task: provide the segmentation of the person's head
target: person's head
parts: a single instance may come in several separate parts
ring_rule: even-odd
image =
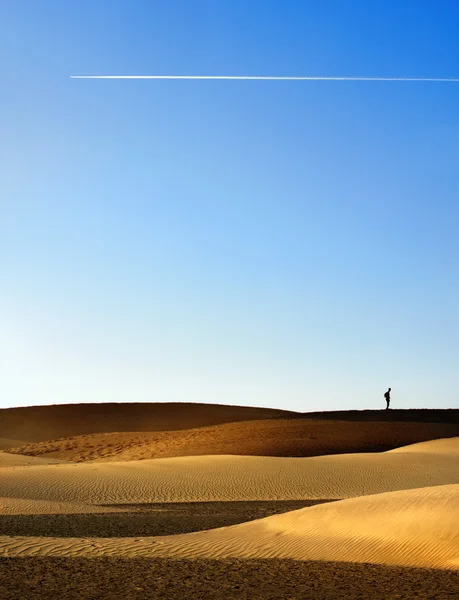
[[[389,393],[391,390],[390,386],[388,389]]]

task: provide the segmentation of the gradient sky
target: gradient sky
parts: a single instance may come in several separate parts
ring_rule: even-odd
[[[69,79],[70,75],[97,74],[459,77],[459,7],[456,0],[335,1],[327,0],[200,0],[120,1],[4,0],[0,5],[0,141],[0,407],[73,402],[176,401],[211,402],[278,407],[302,411],[385,407],[383,392],[391,385],[394,408],[459,406],[458,231],[459,83],[196,81],[98,81]]]

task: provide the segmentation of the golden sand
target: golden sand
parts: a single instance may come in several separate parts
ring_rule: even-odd
[[[423,441],[384,452],[357,452],[305,457],[216,454],[144,459],[155,442],[139,433],[113,432],[83,436],[83,442],[98,440],[89,462],[68,462],[62,453],[39,453],[35,456],[14,453],[5,441],[7,452],[0,452],[0,525],[0,578],[4,572],[14,573],[21,560],[24,572],[48,574],[66,573],[74,568],[88,573],[107,565],[113,575],[123,560],[134,581],[145,564],[168,573],[166,580],[175,582],[174,565],[185,574],[198,563],[219,575],[239,563],[241,573],[252,564],[262,571],[251,570],[253,581],[275,564],[286,587],[289,581],[281,575],[290,561],[316,561],[318,572],[328,574],[342,566],[346,577],[359,565],[369,570],[369,563],[390,570],[374,572],[384,579],[394,566],[414,569],[423,568],[459,571],[459,437]],[[182,440],[198,439],[199,443],[213,431],[217,447],[230,432],[253,431],[253,439],[261,439],[270,430],[273,439],[280,439],[286,425],[299,432],[304,425],[285,418],[283,429],[275,418],[264,424],[257,421],[205,427],[179,432]],[[161,528],[147,527],[155,535],[131,535],[129,528],[141,511],[145,523],[162,509],[166,532],[172,529],[166,524],[169,512],[177,534],[157,535]],[[196,516],[197,531],[180,525],[180,510],[193,522],[193,510],[207,501],[215,517]],[[444,594],[430,587],[425,597],[447,598],[455,583],[448,575]],[[19,593],[25,581],[18,575],[11,598],[21,594],[36,599],[35,588]],[[257,518],[249,506],[269,502],[268,517]],[[224,517],[225,502],[238,502],[240,517]],[[304,501],[306,509],[275,508],[283,501]],[[311,592],[310,598],[352,597],[352,593],[329,595]],[[116,454],[109,445],[115,437],[126,442]],[[80,597],[93,597],[88,579]],[[70,443],[68,439],[42,442],[46,446]],[[333,431],[338,423],[329,419],[323,431]],[[337,500],[313,506],[306,504],[325,499]],[[423,581],[423,571],[409,571],[416,574],[416,581]],[[82,537],[70,537],[79,524]],[[76,436],[77,451],[81,452],[81,436]],[[155,510],[145,513],[149,504],[154,502]],[[230,525],[218,528],[219,521]],[[256,589],[250,597],[260,597]]]

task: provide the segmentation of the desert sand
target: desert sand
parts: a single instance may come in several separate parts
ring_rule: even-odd
[[[198,456],[136,461],[75,463],[67,464],[19,466],[0,470],[1,492],[3,497],[95,504],[135,504],[157,502],[241,501],[316,499],[340,499],[399,490],[459,483],[459,453],[398,452],[394,453],[371,453],[302,458],[231,456]]]
[[[235,433],[252,431],[258,449],[265,434],[267,448],[281,447],[286,427],[300,435],[307,420],[275,416],[264,423],[259,419],[170,431],[171,444],[182,448],[182,456],[148,458],[160,439],[165,446],[169,432],[104,432],[74,435],[60,440],[33,442],[35,457],[20,452],[32,451],[29,443],[0,451],[0,583],[6,567],[12,572],[40,573],[47,569],[50,593],[65,598],[52,588],[59,575],[75,568],[91,577],[105,567],[115,573],[131,572],[132,598],[168,597],[163,578],[172,582],[179,571],[184,581],[167,584],[183,597],[220,596],[225,581],[233,581],[237,570],[258,584],[246,597],[304,597],[300,588],[293,586],[287,573],[296,571],[305,591],[306,573],[318,573],[319,587],[308,588],[309,598],[395,597],[451,598],[459,576],[459,436],[433,439],[446,426],[448,437],[453,435],[458,424],[397,421],[385,422],[392,427],[393,437],[374,420],[391,447],[397,436],[426,440],[380,452],[352,452],[307,456],[238,455],[218,453],[198,455],[192,445],[193,438],[211,445],[212,431],[218,448]],[[326,438],[315,449],[353,438],[358,447],[370,437],[365,421],[349,427],[346,438],[335,433],[346,421],[320,418],[310,427]],[[403,570],[407,596],[388,595],[390,574]],[[146,590],[140,576],[148,566],[162,578],[158,590]],[[353,576],[369,577],[370,571],[374,581],[381,581],[380,597],[370,583],[344,591]],[[37,591],[17,580],[16,597],[40,598]],[[116,597],[115,586],[113,592],[80,589],[81,597]],[[261,592],[276,571],[277,590]],[[63,451],[70,440],[76,441],[76,454]],[[210,576],[193,574],[198,563]],[[116,452],[110,445],[116,436],[122,441]],[[237,597],[242,581],[225,597]],[[83,454],[83,445],[92,445],[93,454]],[[68,598],[75,592],[69,579]],[[192,451],[186,456],[187,439]],[[186,584],[189,595],[180,586]]]
[[[214,558],[289,558],[297,560],[336,561],[452,569],[459,569],[459,485],[449,485],[368,496],[306,508],[234,526],[182,535],[140,538],[96,538],[0,537],[0,556],[89,556]]]

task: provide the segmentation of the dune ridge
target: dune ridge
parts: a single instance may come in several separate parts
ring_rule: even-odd
[[[147,459],[199,455],[303,456],[310,456],[362,452],[379,452],[422,441],[459,435],[459,426],[454,424],[393,422],[377,421],[363,422],[302,419],[273,418],[261,420],[243,421],[175,431],[149,432],[118,432],[91,434],[27,444],[12,448],[8,452],[33,456],[47,456],[75,462],[101,460],[143,460]]]
[[[227,423],[272,419],[327,420],[366,423],[383,422],[433,423],[457,426],[454,435],[459,435],[459,409],[414,409],[338,411],[302,413],[279,409],[211,404],[189,403],[134,403],[68,404],[0,409],[0,437],[31,443],[97,433],[171,431],[199,428]],[[412,442],[402,440],[399,445]],[[434,434],[430,438],[441,436]]]
[[[85,538],[79,539],[0,537],[0,556],[24,556],[31,555],[60,556],[136,556],[196,558],[292,558],[298,560],[315,560],[383,564],[450,569],[459,569],[459,484],[400,491],[362,497],[303,509],[243,524],[209,531],[157,538]]]
[[[134,403],[68,404],[61,404],[0,409],[0,437],[13,438],[27,442],[36,442],[94,433],[133,431],[164,431],[186,429],[223,423],[263,419],[298,414],[291,411],[279,409],[211,404],[189,403]]]
[[[391,453],[405,453],[409,452],[437,454],[455,455],[459,453],[459,447],[458,438],[453,437],[451,438],[445,438],[416,443],[390,450]]]

